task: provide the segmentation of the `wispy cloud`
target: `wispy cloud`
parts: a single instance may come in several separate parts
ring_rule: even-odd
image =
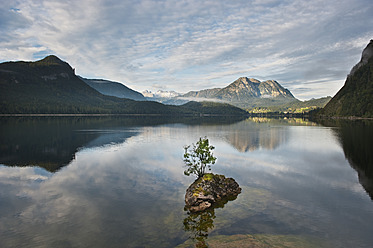
[[[30,60],[39,59],[48,54],[55,54],[68,62],[77,69],[77,73],[87,77],[97,77],[120,81],[132,88],[140,91],[156,85],[165,89],[181,91],[214,87],[223,87],[240,76],[258,77],[277,80],[300,98],[317,97],[334,94],[342,86],[346,76],[353,65],[358,62],[362,50],[373,36],[373,5],[367,0],[319,1],[180,1],[173,0],[109,1],[88,0],[74,1],[39,1],[25,0],[5,4],[1,7],[0,44],[2,48],[0,55],[0,60]],[[326,86],[321,88],[315,81],[324,81]],[[308,88],[312,92],[296,91],[301,88]],[[337,82],[338,87],[326,87],[330,81],[333,86]]]

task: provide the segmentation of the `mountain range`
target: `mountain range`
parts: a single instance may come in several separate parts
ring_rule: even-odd
[[[207,108],[201,108],[195,109],[191,106],[172,106],[150,101],[136,101],[129,99],[106,95],[102,94],[90,86],[75,74],[75,70],[66,62],[53,55],[50,55],[41,60],[34,62],[6,62],[0,64],[0,114],[150,114],[173,115],[222,114],[218,104],[215,109]],[[221,105],[224,110],[224,115],[243,115],[247,113],[244,110],[231,106]]]
[[[329,102],[318,114],[319,116],[344,117],[368,117],[373,118],[373,40],[370,40],[370,42],[362,52],[361,60],[353,67],[345,82],[345,84]]]
[[[146,96],[119,83],[101,79],[88,79],[77,76],[74,69],[66,62],[53,55],[48,56],[41,60],[33,62],[5,62],[0,64],[0,114],[54,114],[65,113],[74,114],[78,113],[93,114],[192,114],[227,114],[242,115],[246,113],[243,109],[264,109],[268,111],[286,111],[295,107],[302,109],[309,109],[326,106],[319,112],[319,116],[333,116],[344,117],[348,116],[367,117],[373,117],[373,39],[363,51],[361,59],[358,64],[353,67],[344,85],[332,99],[328,97],[302,102],[295,98],[290,91],[272,79],[262,82],[253,78],[241,77],[223,88],[215,88],[189,92],[185,94],[160,91],[153,93],[148,91],[144,92]],[[165,105],[148,99],[160,101],[169,104],[182,105],[178,106]],[[215,103],[205,103],[211,100]],[[189,101],[195,102],[185,103]]]
[[[254,114],[257,108],[265,112],[287,112],[290,108],[310,109],[324,106],[330,98],[314,99],[303,102],[295,98],[292,93],[273,80],[269,80],[262,82],[253,78],[241,77],[224,88],[207,89],[199,91],[192,91],[185,94],[174,92],[160,91],[154,92],[146,91],[142,94],[120,83],[102,79],[88,79],[75,75],[75,71],[71,66],[54,55],[50,55],[43,59],[35,62],[6,62],[0,64],[0,84],[1,108],[0,113],[5,114],[28,113],[41,114],[51,113],[124,114],[191,114],[196,112],[206,114],[218,114],[227,113],[242,114],[246,112],[235,107],[251,110]],[[186,104],[190,101],[200,102],[211,101],[218,104],[196,103]],[[181,105],[179,107],[169,105]]]
[[[295,98],[290,91],[281,86],[277,81],[269,80],[262,82],[253,78],[241,77],[224,88],[218,88],[206,89],[198,91],[191,91],[185,94],[178,93],[173,91],[158,91],[154,93],[147,90],[141,93],[149,100],[156,101],[170,105],[182,105],[190,101],[197,101],[195,102],[207,101],[223,103],[228,103],[247,110],[252,113],[284,112],[299,113],[308,112],[315,109],[324,107],[331,97],[324,97],[316,99],[312,99],[307,101],[301,101]]]

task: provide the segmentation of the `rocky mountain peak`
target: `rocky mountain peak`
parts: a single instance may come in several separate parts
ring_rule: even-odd
[[[289,90],[283,87],[275,80],[269,80],[262,82],[254,78],[240,77],[224,88],[216,88],[197,91],[191,91],[181,96],[193,101],[204,99],[228,102],[240,107],[245,108],[248,106],[268,106],[276,104],[280,105],[296,100],[296,99]],[[270,98],[272,99],[265,99]]]
[[[273,80],[268,80],[264,82],[270,85],[274,85],[279,86],[279,83],[277,81]]]
[[[260,96],[260,91],[258,87],[260,81],[254,79],[250,79],[246,77],[241,77],[223,89],[221,90],[223,94],[227,94],[231,97],[235,98],[240,99],[244,96],[249,96],[256,97]]]
[[[258,80],[253,78],[241,77],[237,79],[233,84],[235,83],[237,84],[242,83],[240,84],[251,85],[254,83],[260,84],[259,83],[261,82]]]
[[[350,76],[354,74],[359,68],[368,63],[369,59],[372,57],[373,57],[373,38],[363,51],[362,54],[362,56],[360,62],[355,65],[352,69],[349,75]]]
[[[364,50],[363,49],[361,61],[365,63],[367,63],[369,59],[373,56],[373,38]]]
[[[293,97],[293,95],[286,89],[281,86],[277,81],[273,80],[269,80],[262,82],[254,78],[240,77],[221,91],[227,91],[229,95],[234,98],[241,99],[248,96],[257,97],[264,97],[264,98],[281,96],[286,97]]]

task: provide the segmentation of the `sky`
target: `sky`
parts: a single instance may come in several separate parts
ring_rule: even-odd
[[[88,78],[98,78],[120,82],[137,91],[173,90],[183,93],[193,90],[225,87],[240,77],[255,78],[262,81],[275,80],[288,89],[300,100],[305,100],[327,96],[334,96],[343,85],[348,74],[354,65],[360,60],[362,51],[373,37],[373,0],[254,0],[230,0],[78,0],[0,0],[0,62],[11,61],[35,61],[52,54],[67,62],[76,69],[76,74]]]

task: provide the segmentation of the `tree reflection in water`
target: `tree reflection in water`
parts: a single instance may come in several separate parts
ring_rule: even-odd
[[[214,219],[216,218],[215,211],[216,208],[224,208],[225,204],[229,201],[236,200],[237,196],[232,197],[227,197],[216,203],[211,207],[203,211],[197,212],[193,212],[187,211],[187,207],[183,209],[187,212],[187,216],[183,221],[184,231],[191,233],[189,237],[195,242],[195,247],[200,248],[204,248],[209,246],[206,242],[210,232],[214,227]]]
[[[210,208],[204,211],[194,213],[188,212],[188,216],[185,218],[183,222],[184,226],[184,230],[191,233],[190,239],[191,237],[196,243],[195,247],[208,247],[206,243],[206,240],[208,236],[210,229],[211,231],[214,227],[214,223],[213,225],[214,220],[216,217],[214,208]]]

